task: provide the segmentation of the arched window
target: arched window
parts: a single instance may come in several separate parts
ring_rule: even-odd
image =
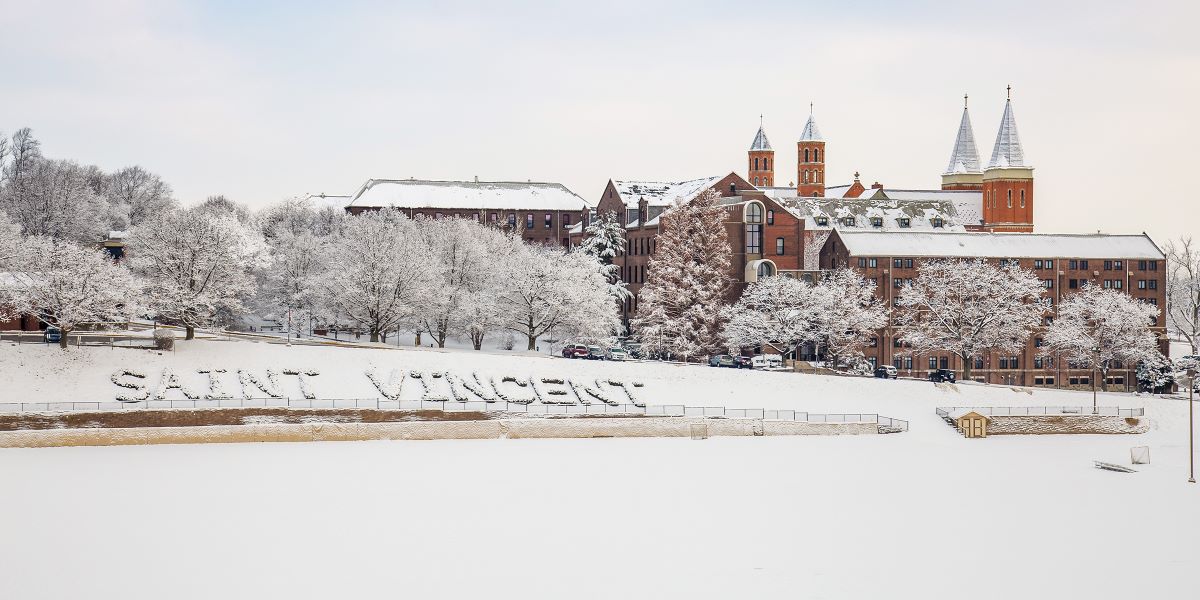
[[[804,162],[810,162],[810,153],[809,149],[806,148],[804,151]]]
[[[755,156],[754,161],[754,170],[759,170],[759,158]]]
[[[747,204],[745,216],[745,221],[748,223],[762,223],[762,212],[763,210],[762,205],[756,202],[752,202]]]
[[[819,170],[815,170],[817,171],[814,171],[814,182],[820,183],[821,179],[820,177],[821,173]]]
[[[757,270],[757,274],[759,278],[769,277],[775,274],[774,270],[770,262],[763,261],[758,265]]]
[[[745,250],[747,254],[760,254],[762,251],[762,244],[763,228],[762,224],[763,214],[763,206],[756,202],[751,202],[746,205],[744,219],[746,224],[745,229],[746,238],[745,243]]]
[[[818,149],[814,149],[813,152],[813,162],[819,162],[821,161],[820,156],[820,150]]]
[[[774,223],[774,211],[772,210],[768,210],[767,213],[767,224],[769,225],[773,225]]]
[[[1013,207],[1012,198],[1012,190],[1008,190],[1007,193],[1007,205],[1008,209]]]
[[[1026,204],[1025,197],[1025,190],[1022,189],[1020,192],[1020,207],[1024,208]]]
[[[763,160],[764,166],[764,170],[770,170],[770,165],[769,158],[764,158]]]

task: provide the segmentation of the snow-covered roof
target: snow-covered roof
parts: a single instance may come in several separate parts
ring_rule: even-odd
[[[1023,150],[1020,141],[1010,99],[1006,103],[1005,108],[988,168],[996,167],[1001,168],[1026,166],[1024,162]]]
[[[774,199],[797,218],[805,219],[805,230],[812,230],[854,227],[873,232],[900,230],[932,230],[965,231],[952,202],[941,200],[898,200],[886,198],[854,199],[795,197]],[[843,218],[854,217],[854,226],[843,225]],[[942,219],[942,228],[933,227],[936,218]],[[876,218],[882,220],[877,228],[871,220]],[[827,220],[823,223],[818,220],[822,217]]]
[[[859,256],[893,256],[987,258],[1021,258],[1148,259],[1161,260],[1165,256],[1147,235],[997,233],[925,232],[876,232],[839,229],[838,234],[851,254]]]
[[[945,174],[968,173],[977,173],[981,172],[978,153],[967,108],[964,105],[964,109],[950,160]]]
[[[370,179],[353,196],[346,206],[361,207],[430,208],[457,209],[499,209],[576,211],[592,206],[589,202],[559,183],[537,182],[486,182]]]
[[[343,209],[351,202],[352,196],[346,195],[332,195],[322,193],[318,194],[307,194],[306,199],[312,206],[318,210],[327,207],[339,209]]]
[[[686,202],[694,198],[720,181],[723,175],[680,182],[616,181],[612,182],[626,208],[637,208],[639,199],[644,197],[650,206],[670,206],[677,201]]]
[[[760,151],[773,150],[762,126],[760,126],[750,148],[751,151]]]
[[[814,118],[811,113],[803,129],[799,139],[801,141],[820,141],[823,139]]]
[[[107,235],[107,240],[115,240],[126,239],[128,236],[128,230],[110,230]]]

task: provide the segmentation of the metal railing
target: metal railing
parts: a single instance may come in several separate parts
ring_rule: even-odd
[[[0,403],[0,413],[194,409],[244,408],[359,409],[388,410],[435,410],[447,412],[501,412],[536,415],[624,415],[680,417],[693,416],[810,422],[815,423],[873,423],[900,431],[908,431],[908,422],[872,413],[815,413],[785,409],[728,408],[719,406],[695,407],[680,405],[648,405],[593,403],[589,404],[557,404],[469,401],[444,401],[365,399],[232,398],[204,400],[153,400],[133,402],[70,402]]]
[[[1106,416],[1139,417],[1144,416],[1144,408],[1120,408],[1116,406],[1099,406],[1094,412],[1092,407],[1082,406],[1031,406],[1029,407],[939,407],[935,409],[936,414],[944,419],[948,418],[951,413],[960,410],[966,410],[973,411],[985,416],[1024,416],[1047,415],[1091,415],[1096,414]]]

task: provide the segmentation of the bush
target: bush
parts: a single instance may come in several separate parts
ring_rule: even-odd
[[[160,350],[173,350],[175,339],[175,331],[168,329],[156,329],[153,334],[154,343],[156,348]]]

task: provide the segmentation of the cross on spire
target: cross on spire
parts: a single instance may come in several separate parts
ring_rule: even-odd
[[[968,106],[968,95],[966,94],[964,94],[964,108],[965,110]]]
[[[1008,85],[1006,89],[1007,91],[1007,99],[1011,101],[1011,85],[1012,84]]]

